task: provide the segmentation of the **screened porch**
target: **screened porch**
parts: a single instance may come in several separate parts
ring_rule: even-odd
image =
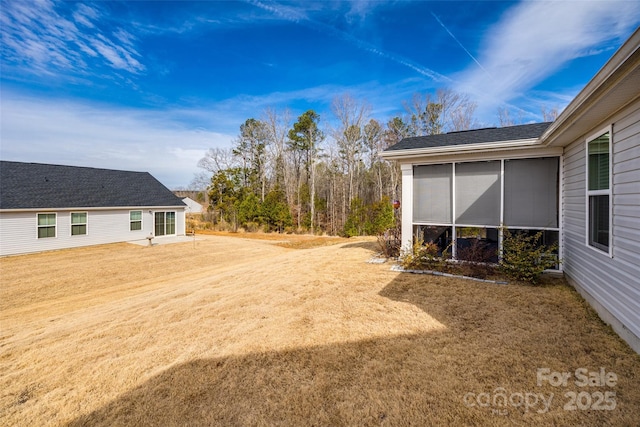
[[[441,252],[446,251],[456,259],[465,260],[470,247],[476,248],[480,245],[492,255],[488,261],[497,262],[502,243],[502,225],[512,232],[531,234],[542,232],[540,244],[549,245],[559,242],[559,157],[542,157],[544,158],[506,159],[486,161],[458,162],[413,166],[413,212],[412,225],[414,238],[437,244]]]

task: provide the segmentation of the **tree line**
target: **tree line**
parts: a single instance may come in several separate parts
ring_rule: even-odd
[[[220,227],[285,232],[293,231],[352,236],[377,234],[396,225],[397,220],[392,201],[400,199],[400,172],[397,165],[379,158],[378,153],[406,137],[428,135],[477,128],[474,116],[476,105],[468,97],[450,90],[437,90],[435,94],[417,95],[404,105],[407,114],[392,117],[385,124],[371,117],[371,106],[346,94],[336,97],[332,103],[333,125],[324,125],[319,114],[311,109],[293,120],[288,110],[280,112],[268,108],[260,118],[250,118],[240,125],[239,133],[230,148],[210,148],[197,165],[206,171],[198,175],[192,184],[208,188],[210,218]]]

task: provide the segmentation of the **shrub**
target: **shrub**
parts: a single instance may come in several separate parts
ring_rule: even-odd
[[[238,208],[237,217],[238,223],[247,229],[253,226],[251,223],[257,223],[261,222],[260,214],[261,208],[261,204],[260,200],[256,194],[252,193],[248,193],[240,203]]]
[[[246,223],[244,228],[246,232],[251,232],[251,233],[259,231],[260,226],[261,225],[256,222],[251,222],[251,221]]]
[[[293,221],[289,208],[286,202],[286,197],[283,191],[278,186],[275,189],[270,191],[266,196],[264,202],[261,207],[261,213],[263,221],[269,229],[273,229],[281,232],[291,228]]]
[[[396,258],[400,255],[401,241],[401,231],[399,227],[391,228],[382,233],[377,235],[377,242],[381,250],[385,257],[390,258]]]
[[[365,204],[363,200],[359,198],[354,198],[351,203],[349,213],[343,229],[343,233],[346,237],[350,237],[362,235],[378,235],[385,232],[389,227],[393,227],[395,222],[394,210],[391,201],[386,195],[379,201],[369,204]]]
[[[438,246],[434,243],[425,243],[420,239],[416,239],[411,249],[401,254],[400,259],[400,263],[404,269],[417,269],[432,268],[439,265],[440,259],[438,256]]]
[[[366,222],[367,222],[367,208],[362,200],[356,197],[351,202],[348,216],[345,223],[343,232],[346,237],[351,237],[363,235]]]
[[[374,203],[368,207],[368,218],[365,227],[365,233],[371,235],[375,235],[383,233],[391,227],[393,227],[396,221],[393,206],[391,200],[385,195],[381,200]]]
[[[547,246],[540,244],[543,232],[541,231],[534,235],[527,235],[521,232],[511,232],[505,228],[503,230],[503,253],[500,262],[500,269],[507,276],[516,280],[524,281],[532,284],[536,284],[544,270],[551,268],[560,262],[557,257],[556,252],[558,247],[557,243]]]
[[[472,239],[471,243],[468,247],[457,249],[457,258],[461,261],[460,266],[461,274],[468,276],[484,279],[495,271],[495,264],[496,251],[490,248],[488,244],[479,239]]]

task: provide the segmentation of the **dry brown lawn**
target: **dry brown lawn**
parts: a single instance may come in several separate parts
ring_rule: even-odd
[[[557,279],[541,287],[490,284],[446,278],[390,272],[389,264],[366,264],[376,249],[371,240],[322,240],[277,246],[299,237],[270,240],[216,235],[203,237],[198,242],[147,247],[117,244],[0,259],[0,425],[36,426],[55,425],[165,425],[296,425],[336,426],[345,425],[532,425],[637,426],[640,419],[640,357],[605,326],[573,290]],[[602,368],[617,375],[615,386],[576,386],[575,370],[597,371]],[[573,374],[566,386],[536,385],[536,371],[540,368]],[[576,410],[564,410],[573,393],[579,397]],[[553,396],[547,411],[539,398]],[[607,392],[607,403],[591,408]]]

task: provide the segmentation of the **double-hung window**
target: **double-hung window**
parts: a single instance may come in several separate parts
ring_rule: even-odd
[[[587,224],[587,245],[610,254],[611,250],[611,164],[611,128],[602,131],[587,140],[587,206],[586,210]]]
[[[137,210],[135,211],[130,211],[130,231],[135,231],[142,230],[142,212],[141,210]]]
[[[71,236],[80,235],[87,235],[87,212],[71,212]]]
[[[56,237],[56,213],[44,213],[42,214],[37,214],[37,235],[38,239],[43,238]]]

